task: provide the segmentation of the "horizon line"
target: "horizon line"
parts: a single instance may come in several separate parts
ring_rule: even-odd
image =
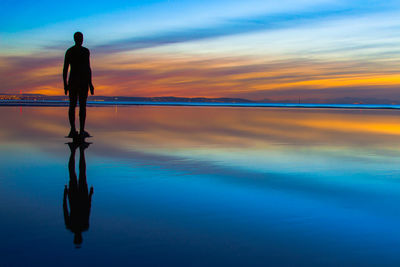
[[[400,110],[400,104],[344,104],[314,103],[244,103],[222,102],[175,102],[141,101],[87,101],[87,106],[92,107],[99,106],[183,106],[206,107],[253,107],[276,108],[308,108],[313,109],[317,108],[330,109],[388,109]],[[69,102],[66,100],[0,100],[0,106],[20,106],[43,107],[61,107],[68,106]]]

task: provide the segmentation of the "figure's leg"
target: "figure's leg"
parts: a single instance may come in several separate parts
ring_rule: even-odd
[[[80,94],[79,97],[79,102],[80,110],[79,108],[80,126],[80,133],[83,134],[85,133],[85,129],[86,113],[86,107],[87,97],[87,93],[85,94]]]
[[[68,144],[70,148],[70,155],[68,164],[69,174],[70,179],[69,180],[69,189],[70,193],[69,194],[70,196],[77,191],[78,184],[77,177],[75,170],[75,152],[77,147],[76,146],[74,143],[68,143]]]
[[[75,121],[75,110],[77,103],[77,94],[70,90],[69,96],[70,100],[69,105],[69,121],[71,129],[71,132],[69,133],[73,133],[76,132]]]
[[[88,187],[86,177],[86,166],[85,153],[85,149],[89,146],[85,143],[84,143],[79,146],[80,151],[79,170],[79,186],[80,192],[82,192],[85,196],[86,198],[88,195]]]

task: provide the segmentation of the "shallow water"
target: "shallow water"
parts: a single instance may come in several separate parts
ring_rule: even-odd
[[[80,153],[78,148],[75,157],[75,168],[77,176],[86,174],[88,189],[93,185],[93,190],[88,229],[82,232],[82,244],[74,244],[74,234],[66,226],[63,203],[65,185],[71,188],[69,181],[72,170],[69,166],[71,153],[64,137],[68,132],[66,107],[0,107],[2,122],[0,133],[0,237],[1,265],[105,265],[109,264],[171,266],[272,265],[400,265],[400,112],[395,110],[353,110],[210,107],[183,107],[125,106],[120,107],[92,107],[88,109],[87,129],[94,137],[87,140],[92,143]],[[84,153],[86,170],[78,166]]]

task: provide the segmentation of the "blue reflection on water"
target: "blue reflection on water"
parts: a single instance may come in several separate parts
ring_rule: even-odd
[[[258,168],[246,168],[202,158],[195,153],[169,155],[147,150],[126,149],[123,153],[114,153],[104,143],[106,131],[99,131],[93,139],[93,143],[86,152],[88,185],[94,185],[94,191],[89,230],[83,233],[83,244],[79,250],[74,247],[72,234],[65,229],[62,205],[64,185],[68,183],[68,168],[69,150],[63,139],[44,141],[38,146],[8,145],[3,142],[1,152],[0,206],[2,242],[0,247],[5,265],[85,265],[89,264],[152,265],[264,265],[398,265],[400,261],[400,210],[399,206],[400,194],[397,160],[392,158],[369,157],[366,161],[358,161],[357,151],[344,157],[318,151],[318,155],[328,162],[335,162],[335,166],[317,169],[313,165],[293,167],[291,171],[265,166]],[[303,155],[294,148],[288,153]],[[48,153],[47,147],[52,147],[52,152]]]

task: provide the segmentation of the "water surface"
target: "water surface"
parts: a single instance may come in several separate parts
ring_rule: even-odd
[[[70,187],[70,150],[64,137],[68,133],[67,107],[1,107],[2,125],[0,132],[0,227],[2,264],[7,265],[105,265],[109,264],[170,266],[273,265],[400,265],[400,112],[395,110],[302,109],[223,107],[125,106],[121,107],[89,107],[87,129],[94,137],[88,140],[91,144],[85,151],[86,171],[79,167],[79,147],[75,155],[76,175],[83,171],[86,175],[88,188],[94,186],[88,228],[82,232],[82,244],[74,244],[74,234],[65,226],[63,202],[65,184]]]

